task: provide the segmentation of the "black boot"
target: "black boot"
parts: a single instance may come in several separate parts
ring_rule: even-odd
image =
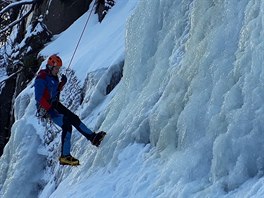
[[[91,139],[90,140],[93,145],[97,147],[99,147],[99,146],[101,142],[104,138],[106,134],[104,131],[101,131],[97,133],[93,133],[91,136]]]

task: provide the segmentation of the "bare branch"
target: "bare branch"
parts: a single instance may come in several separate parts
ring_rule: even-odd
[[[18,19],[19,20],[14,21],[7,26],[1,30],[0,29],[0,34],[2,34],[13,27],[14,26],[20,22],[25,18],[28,16],[29,16],[29,15],[33,10],[33,5],[28,12]]]
[[[37,2],[37,0],[21,0],[23,1],[15,2],[10,4],[0,11],[0,15],[1,15],[13,8],[24,5],[29,4],[33,4]]]
[[[24,68],[23,68],[19,69],[19,70],[15,72],[3,79],[0,83],[0,89],[1,87],[5,82],[19,73],[23,71]]]

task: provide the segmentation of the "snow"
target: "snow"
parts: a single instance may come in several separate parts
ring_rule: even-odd
[[[102,24],[98,23],[96,15],[92,14],[79,47],[71,65],[68,65],[90,10],[44,48],[40,55],[46,57],[57,52],[63,59],[64,71],[70,66],[71,72],[68,76],[69,80],[62,94],[62,101],[69,104],[70,108],[79,115],[85,124],[93,130],[104,130],[108,133],[100,148],[95,148],[89,143],[74,129],[72,141],[72,154],[80,159],[81,165],[77,167],[62,167],[57,162],[60,151],[60,132],[55,126],[41,125],[35,117],[35,104],[32,83],[16,98],[15,111],[15,123],[12,128],[12,136],[0,160],[0,196],[5,197],[76,197],[80,198],[91,197],[99,198],[120,197],[249,197],[263,197],[264,144],[263,123],[264,118],[263,93],[264,76],[261,64],[263,63],[263,33],[262,28],[264,3],[257,1],[242,0],[238,2],[221,1],[141,0],[120,1],[110,10]],[[105,91],[113,73],[119,70],[124,60],[123,79],[108,96]],[[72,88],[73,81],[76,86]]]

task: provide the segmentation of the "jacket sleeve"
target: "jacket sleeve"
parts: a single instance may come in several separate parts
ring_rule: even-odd
[[[35,89],[35,98],[38,104],[46,110],[48,111],[51,107],[51,104],[48,102],[47,98],[49,98],[49,94],[47,89],[45,85],[45,83],[46,83],[44,79],[38,76],[35,81],[34,87]]]

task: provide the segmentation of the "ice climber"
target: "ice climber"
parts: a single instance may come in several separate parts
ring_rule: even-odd
[[[98,147],[106,133],[102,131],[98,133],[93,132],[82,122],[81,122],[80,118],[64,106],[59,100],[59,96],[60,92],[67,81],[67,77],[62,74],[61,81],[59,81],[58,74],[59,71],[62,66],[62,61],[60,57],[56,55],[49,56],[45,69],[40,70],[36,78],[34,86],[35,86],[35,98],[37,102],[38,114],[42,117],[47,117],[51,119],[54,123],[62,128],[62,133],[61,140],[62,144],[61,153],[59,160],[61,165],[79,165],[79,160],[71,156],[70,149],[71,151],[71,145],[72,125],[94,145]]]

